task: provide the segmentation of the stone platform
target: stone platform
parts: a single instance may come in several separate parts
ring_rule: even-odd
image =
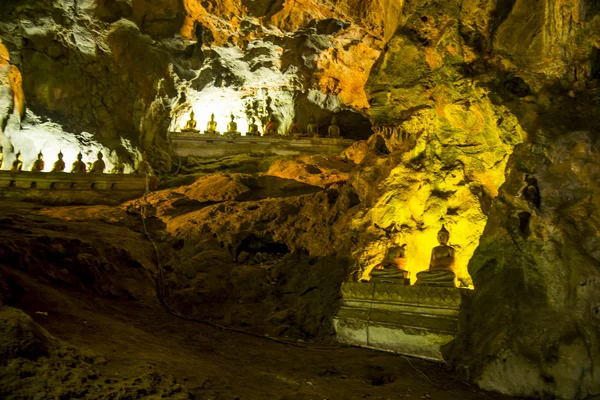
[[[113,204],[139,197],[145,193],[147,188],[147,176],[134,174],[104,174],[82,173],[50,172],[37,172],[23,171],[16,173],[9,171],[0,171],[0,197],[19,200],[26,199],[39,201],[63,203],[106,204]]]
[[[399,353],[435,361],[444,361],[441,347],[453,341],[458,331],[460,309],[465,297],[471,294],[471,290],[445,287],[409,286],[385,283],[375,283],[349,282],[342,285],[343,303],[334,321],[338,341],[343,343]]]
[[[294,155],[313,154],[332,155],[338,155],[355,142],[353,140],[345,139],[321,138],[294,139],[283,137],[232,136],[191,133],[172,132],[169,137],[175,154],[182,157],[191,156],[206,158],[212,158],[242,154],[261,154]]]

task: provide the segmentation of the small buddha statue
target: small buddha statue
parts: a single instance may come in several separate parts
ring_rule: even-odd
[[[43,155],[41,151],[38,154],[37,158],[34,162],[31,168],[31,171],[34,172],[40,172],[44,170],[45,164],[43,160]]]
[[[258,126],[255,122],[255,118],[253,117],[252,116],[248,128],[247,136],[261,136],[259,131]]]
[[[437,236],[439,246],[434,247],[432,251],[430,264],[428,271],[422,271],[417,274],[417,280],[415,285],[423,285],[457,287],[455,265],[455,250],[447,244],[449,240],[449,233],[443,225]]]
[[[0,171],[2,168],[4,159],[3,156],[3,148],[4,147],[0,146]]]
[[[230,117],[231,119],[227,126],[227,134],[233,135],[237,135],[239,134],[237,126],[237,123],[235,122],[235,118],[233,114],[232,113]]]
[[[65,169],[65,163],[63,159],[63,153],[60,151],[58,154],[58,158],[56,162],[53,165],[51,172],[63,172]]]
[[[297,119],[294,117],[290,126],[288,130],[287,135],[294,137],[298,137],[303,135],[303,133],[299,126],[297,122]]]
[[[146,155],[142,153],[142,157],[137,166],[135,172],[137,174],[147,175],[151,175],[152,173],[152,169],[150,165],[146,159]]]
[[[395,244],[389,247],[382,262],[371,271],[371,281],[376,282],[395,283],[405,285],[410,285],[409,272],[405,269],[407,261],[405,257],[405,252],[406,244],[398,245]]]
[[[125,165],[121,160],[117,160],[117,162],[113,167],[111,171],[112,174],[124,174],[125,169]]]
[[[184,132],[192,132],[197,133],[200,131],[196,129],[197,122],[194,118],[195,115],[193,109],[190,114],[190,118],[186,123],[184,127],[181,131]]]
[[[338,125],[337,117],[335,115],[332,119],[331,124],[328,129],[328,137],[333,138],[338,138],[341,136],[340,131],[340,129]]]
[[[13,161],[11,169],[11,172],[20,172],[22,169],[23,163],[21,159],[21,153],[19,152],[17,152],[16,157],[17,158]]]
[[[279,125],[276,119],[273,115],[271,115],[267,124],[265,128],[265,132],[264,136],[278,136],[279,134]]]
[[[203,133],[208,134],[218,134],[217,130],[217,123],[214,119],[214,112],[213,114],[212,112],[210,121],[207,124],[207,130]]]
[[[103,160],[103,154],[100,152],[98,152],[97,157],[97,159],[93,164],[90,170],[90,173],[103,173],[106,166],[105,162]]]
[[[309,122],[307,126],[307,132],[309,136],[314,137],[318,137],[319,135],[319,125],[315,123],[315,121],[314,116],[310,116]]]
[[[86,164],[82,160],[82,155],[80,151],[77,156],[77,160],[73,163],[71,172],[74,173],[85,173],[87,170]]]

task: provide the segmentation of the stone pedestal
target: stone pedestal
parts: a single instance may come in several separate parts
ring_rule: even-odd
[[[372,282],[349,282],[342,285],[343,303],[334,321],[338,341],[343,343],[399,353],[436,361],[444,361],[441,350],[443,346],[453,341],[458,330],[460,308],[464,296],[470,295],[470,290],[446,287],[412,286]]]

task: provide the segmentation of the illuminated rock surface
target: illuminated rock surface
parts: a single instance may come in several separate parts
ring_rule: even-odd
[[[342,280],[365,278],[381,260],[389,243],[379,227],[395,225],[400,229],[413,284],[416,273],[427,269],[438,230],[445,223],[456,251],[460,282],[475,289],[470,306],[463,310],[466,324],[444,355],[458,372],[481,387],[511,395],[573,399],[600,394],[598,327],[598,170],[600,7],[592,0],[392,1],[388,0],[184,1],[6,1],[0,3],[0,122],[6,167],[18,149],[30,164],[41,147],[64,151],[72,158],[80,149],[103,150],[110,166],[120,160],[132,167],[144,151],[163,180],[161,190],[118,207],[22,208],[29,221],[16,223],[12,213],[0,224],[7,240],[2,246],[0,292],[4,302],[32,311],[30,294],[44,287],[26,276],[44,277],[48,287],[60,285],[154,310],[157,306],[150,277],[157,272],[152,248],[141,234],[143,214],[165,270],[165,290],[170,306],[188,316],[272,336],[327,340],[332,333],[331,318],[338,312]],[[232,112],[242,133],[254,115],[262,132],[269,113],[275,115],[284,133],[294,117],[303,128],[314,115],[323,136],[334,114],[339,117],[343,137],[360,140],[338,157],[287,157],[242,155],[209,160],[174,157],[167,134],[180,129],[194,109],[199,129],[204,129],[212,111],[222,132]],[[75,221],[85,228],[70,235],[93,235],[82,243],[61,243],[60,233]],[[193,383],[214,395],[215,386],[231,384],[213,377]],[[85,347],[85,340],[66,329],[60,333]],[[50,288],[37,299],[36,306],[56,295]],[[324,396],[329,392],[311,389],[297,396]],[[48,328],[60,329],[59,321],[47,320]],[[41,224],[52,233],[34,234]],[[6,320],[24,321],[25,317],[11,314]]]

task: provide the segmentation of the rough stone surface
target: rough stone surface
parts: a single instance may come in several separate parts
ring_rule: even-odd
[[[0,395],[6,399],[35,398],[39,399],[76,398],[104,399],[109,398],[151,399],[159,396],[177,399],[191,399],[189,392],[182,386],[176,383],[171,376],[155,372],[151,372],[130,382],[124,379],[102,376],[98,371],[98,367],[107,363],[102,356],[95,354],[86,354],[55,338],[22,311],[9,307],[0,307],[0,356],[2,360],[0,364]]]
[[[390,241],[383,230],[395,222],[407,247],[407,264],[412,276],[427,268],[436,233],[445,223],[456,248],[461,284],[476,288],[471,307],[466,311],[467,327],[448,355],[464,374],[482,387],[516,395],[574,399],[599,394],[596,233],[597,147],[600,52],[600,8],[595,0],[390,1],[386,0],[202,1],[142,1],[112,0],[76,2],[48,0],[39,2],[3,1],[0,6],[0,126],[7,140],[28,132],[20,129],[25,105],[38,116],[53,118],[71,132],[92,131],[94,140],[133,158],[121,139],[127,139],[147,153],[154,167],[163,174],[176,168],[179,175],[165,184],[165,189],[120,208],[52,210],[56,216],[139,226],[139,213],[147,213],[168,271],[168,293],[176,307],[235,326],[252,326],[257,332],[305,337],[327,337],[343,278],[362,278],[381,260]],[[203,126],[211,109],[219,110],[219,130],[231,112],[240,120],[254,114],[262,126],[270,113],[276,115],[284,131],[296,114],[301,127],[314,115],[323,133],[334,114],[340,116],[343,136],[363,140],[345,151],[345,159],[230,158],[223,160],[172,160],[166,131],[180,127],[191,109],[205,113],[197,118]],[[87,272],[112,257],[86,245],[79,257]],[[103,295],[117,295],[118,279],[104,287],[92,278],[92,287]],[[2,300],[15,295],[0,278]],[[2,247],[20,255],[20,247],[9,241]],[[28,231],[17,231],[16,241],[28,242]],[[35,244],[30,251],[38,257],[46,253]],[[65,271],[50,269],[59,279]]]

